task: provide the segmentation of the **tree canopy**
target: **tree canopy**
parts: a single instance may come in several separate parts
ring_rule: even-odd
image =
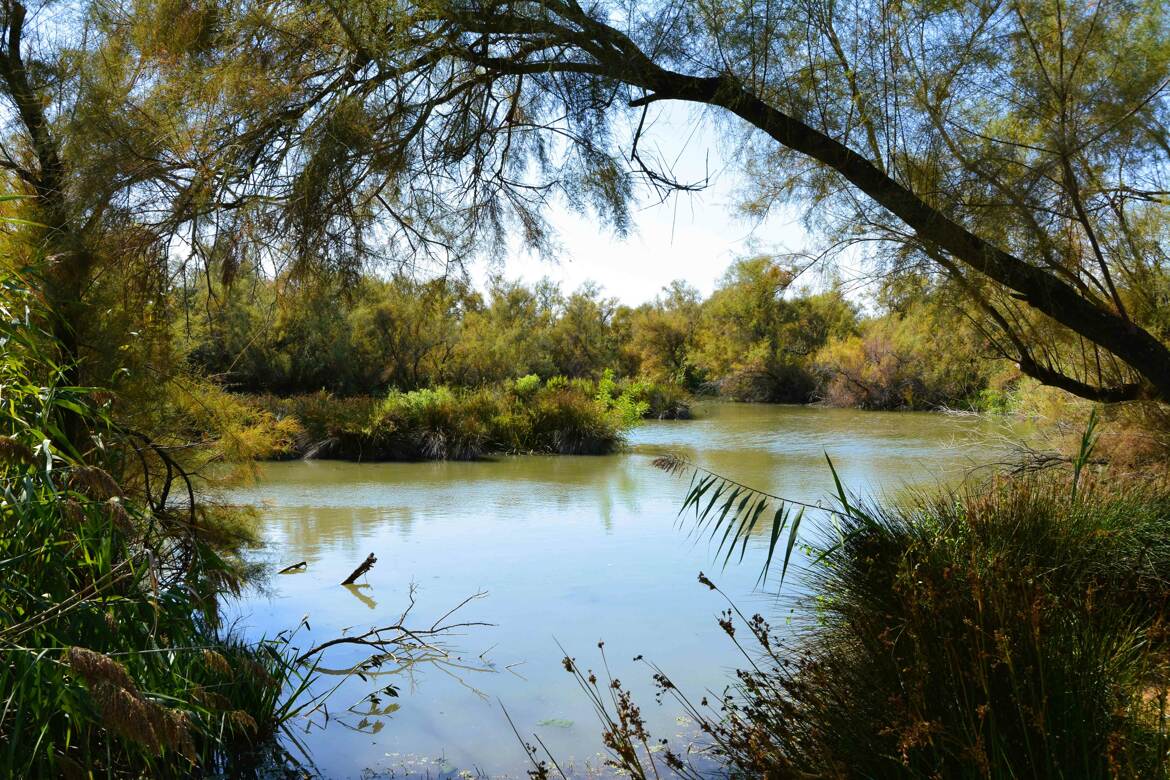
[[[1165,344],[1167,104],[1170,52],[1166,10],[1158,0],[1035,3],[1024,0],[899,3],[852,0],[597,2],[538,0],[189,3],[84,4],[81,34],[31,37],[23,5],[4,2],[3,84],[14,141],[4,162],[41,202],[55,242],[84,246],[49,254],[69,257],[65,302],[94,271],[98,233],[135,233],[162,267],[192,255],[202,270],[230,278],[243,263],[286,262],[303,269],[351,270],[366,257],[459,261],[477,252],[499,252],[515,236],[537,248],[550,245],[545,211],[554,200],[594,212],[620,233],[629,227],[627,206],[642,184],[668,191],[685,186],[643,154],[638,145],[655,104],[669,99],[709,107],[741,149],[753,186],[749,206],[762,213],[782,199],[803,203],[827,250],[859,244],[881,268],[947,277],[967,292],[970,312],[1001,352],[1038,380],[1097,400],[1170,399],[1170,351]]]

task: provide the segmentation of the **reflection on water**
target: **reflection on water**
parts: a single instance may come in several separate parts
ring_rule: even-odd
[[[373,610],[377,609],[377,603],[371,596],[363,591],[370,591],[372,586],[365,584],[353,584],[345,585],[341,585],[369,609]]]
[[[524,754],[501,711],[501,701],[523,734],[537,733],[564,766],[599,766],[600,730],[587,702],[560,664],[559,643],[585,667],[598,664],[597,642],[604,638],[613,673],[639,695],[654,736],[690,738],[689,727],[670,706],[654,706],[646,668],[630,659],[645,653],[688,692],[720,691],[740,659],[713,620],[724,603],[695,580],[699,570],[709,571],[745,612],[778,610],[776,595],[752,592],[763,558],[758,537],[742,563],[720,572],[705,541],[695,542],[675,521],[687,485],[650,467],[652,458],[670,451],[745,483],[800,500],[818,500],[832,490],[826,452],[849,489],[867,495],[952,481],[993,456],[998,425],[984,420],[909,413],[867,413],[813,408],[711,404],[699,420],[647,423],[634,432],[628,452],[606,457],[509,457],[474,463],[363,464],[316,462],[267,464],[258,483],[233,497],[262,506],[267,559],[273,571],[303,559],[307,568],[271,578],[271,593],[251,596],[236,607],[240,628],[250,636],[271,635],[309,618],[305,645],[390,622],[406,608],[412,584],[417,588],[413,622],[424,627],[479,590],[489,595],[462,608],[460,620],[491,622],[495,626],[469,628],[443,640],[451,653],[438,664],[385,664],[374,677],[348,679],[330,700],[330,717],[301,722],[301,737],[323,775],[334,777],[386,774],[524,776]],[[351,667],[367,657],[358,646],[337,646],[324,660],[335,671]],[[337,585],[372,551],[379,561],[355,586]]]

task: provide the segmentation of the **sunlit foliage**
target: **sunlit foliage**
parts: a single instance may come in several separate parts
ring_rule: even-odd
[[[109,393],[67,385],[65,370],[54,361],[52,338],[37,326],[39,301],[19,278],[6,277],[0,285],[0,380],[5,402],[0,408],[0,556],[3,560],[4,587],[0,593],[0,742],[0,774],[12,777],[178,777],[246,766],[248,752],[269,737],[294,708],[298,674],[283,647],[248,645],[226,634],[218,620],[220,598],[238,592],[248,573],[241,554],[253,542],[246,513],[214,507],[193,492],[191,478],[162,445],[112,422],[108,416]],[[79,420],[87,434],[83,442],[68,431]]]
[[[335,398],[323,392],[293,397],[259,396],[244,398],[246,404],[284,424],[295,425],[299,432],[282,456],[366,461],[471,460],[490,454],[539,453],[573,455],[609,454],[622,444],[625,432],[651,411],[651,401],[663,404],[664,416],[678,399],[654,397],[654,387],[639,383],[619,383],[606,371],[599,381],[555,375],[545,382],[533,373],[505,383],[473,389],[440,386],[407,391],[393,390],[384,397]]]
[[[644,381],[657,397],[672,392],[680,402],[686,390],[715,393],[735,400],[806,403],[811,401],[873,409],[998,408],[981,394],[1005,391],[1016,369],[1000,360],[979,329],[955,313],[950,287],[925,284],[882,291],[876,313],[866,316],[837,283],[821,293],[800,285],[793,272],[767,256],[737,261],[707,300],[681,282],[672,283],[655,301],[632,309],[603,296],[596,286],[587,285],[567,296],[548,279],[530,286],[495,278],[484,296],[459,279],[364,276],[347,287],[290,284],[289,280],[241,277],[233,287],[188,287],[185,300],[191,314],[178,325],[175,343],[185,344],[192,364],[237,391],[294,395],[322,390],[341,396],[445,386],[474,387],[504,383],[530,374],[598,380],[607,372]],[[662,397],[652,413],[665,415],[673,403]]]

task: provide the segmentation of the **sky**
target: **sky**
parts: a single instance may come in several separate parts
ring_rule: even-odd
[[[778,214],[763,221],[737,216],[741,176],[714,124],[684,105],[664,103],[643,148],[670,162],[675,178],[683,182],[709,178],[708,186],[699,192],[678,193],[661,203],[651,192],[632,210],[630,235],[622,239],[590,219],[556,207],[548,214],[564,250],[554,262],[515,248],[498,270],[507,278],[533,282],[545,276],[561,283],[562,289],[570,292],[589,280],[600,284],[605,294],[632,306],[654,299],[670,281],[681,278],[707,296],[733,260],[766,251],[799,251],[811,244],[799,222],[790,214]],[[493,269],[482,263],[472,269],[473,280],[482,290]]]

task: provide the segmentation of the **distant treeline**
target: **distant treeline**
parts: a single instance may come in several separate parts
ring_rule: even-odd
[[[983,339],[938,290],[925,283],[884,290],[875,303],[879,314],[864,314],[837,284],[818,292],[796,288],[794,272],[768,257],[735,262],[708,299],[683,282],[672,282],[655,301],[636,307],[623,306],[590,283],[569,294],[547,279],[531,286],[497,277],[483,294],[462,280],[366,276],[344,284],[314,284],[285,279],[237,278],[229,288],[219,284],[194,286],[187,291],[189,316],[184,324],[191,362],[235,391],[289,396],[324,391],[340,396],[381,395],[390,390],[497,385],[527,376],[599,379],[605,371],[744,401],[814,403],[877,409],[984,408],[1002,405],[1016,375],[988,358]]]

